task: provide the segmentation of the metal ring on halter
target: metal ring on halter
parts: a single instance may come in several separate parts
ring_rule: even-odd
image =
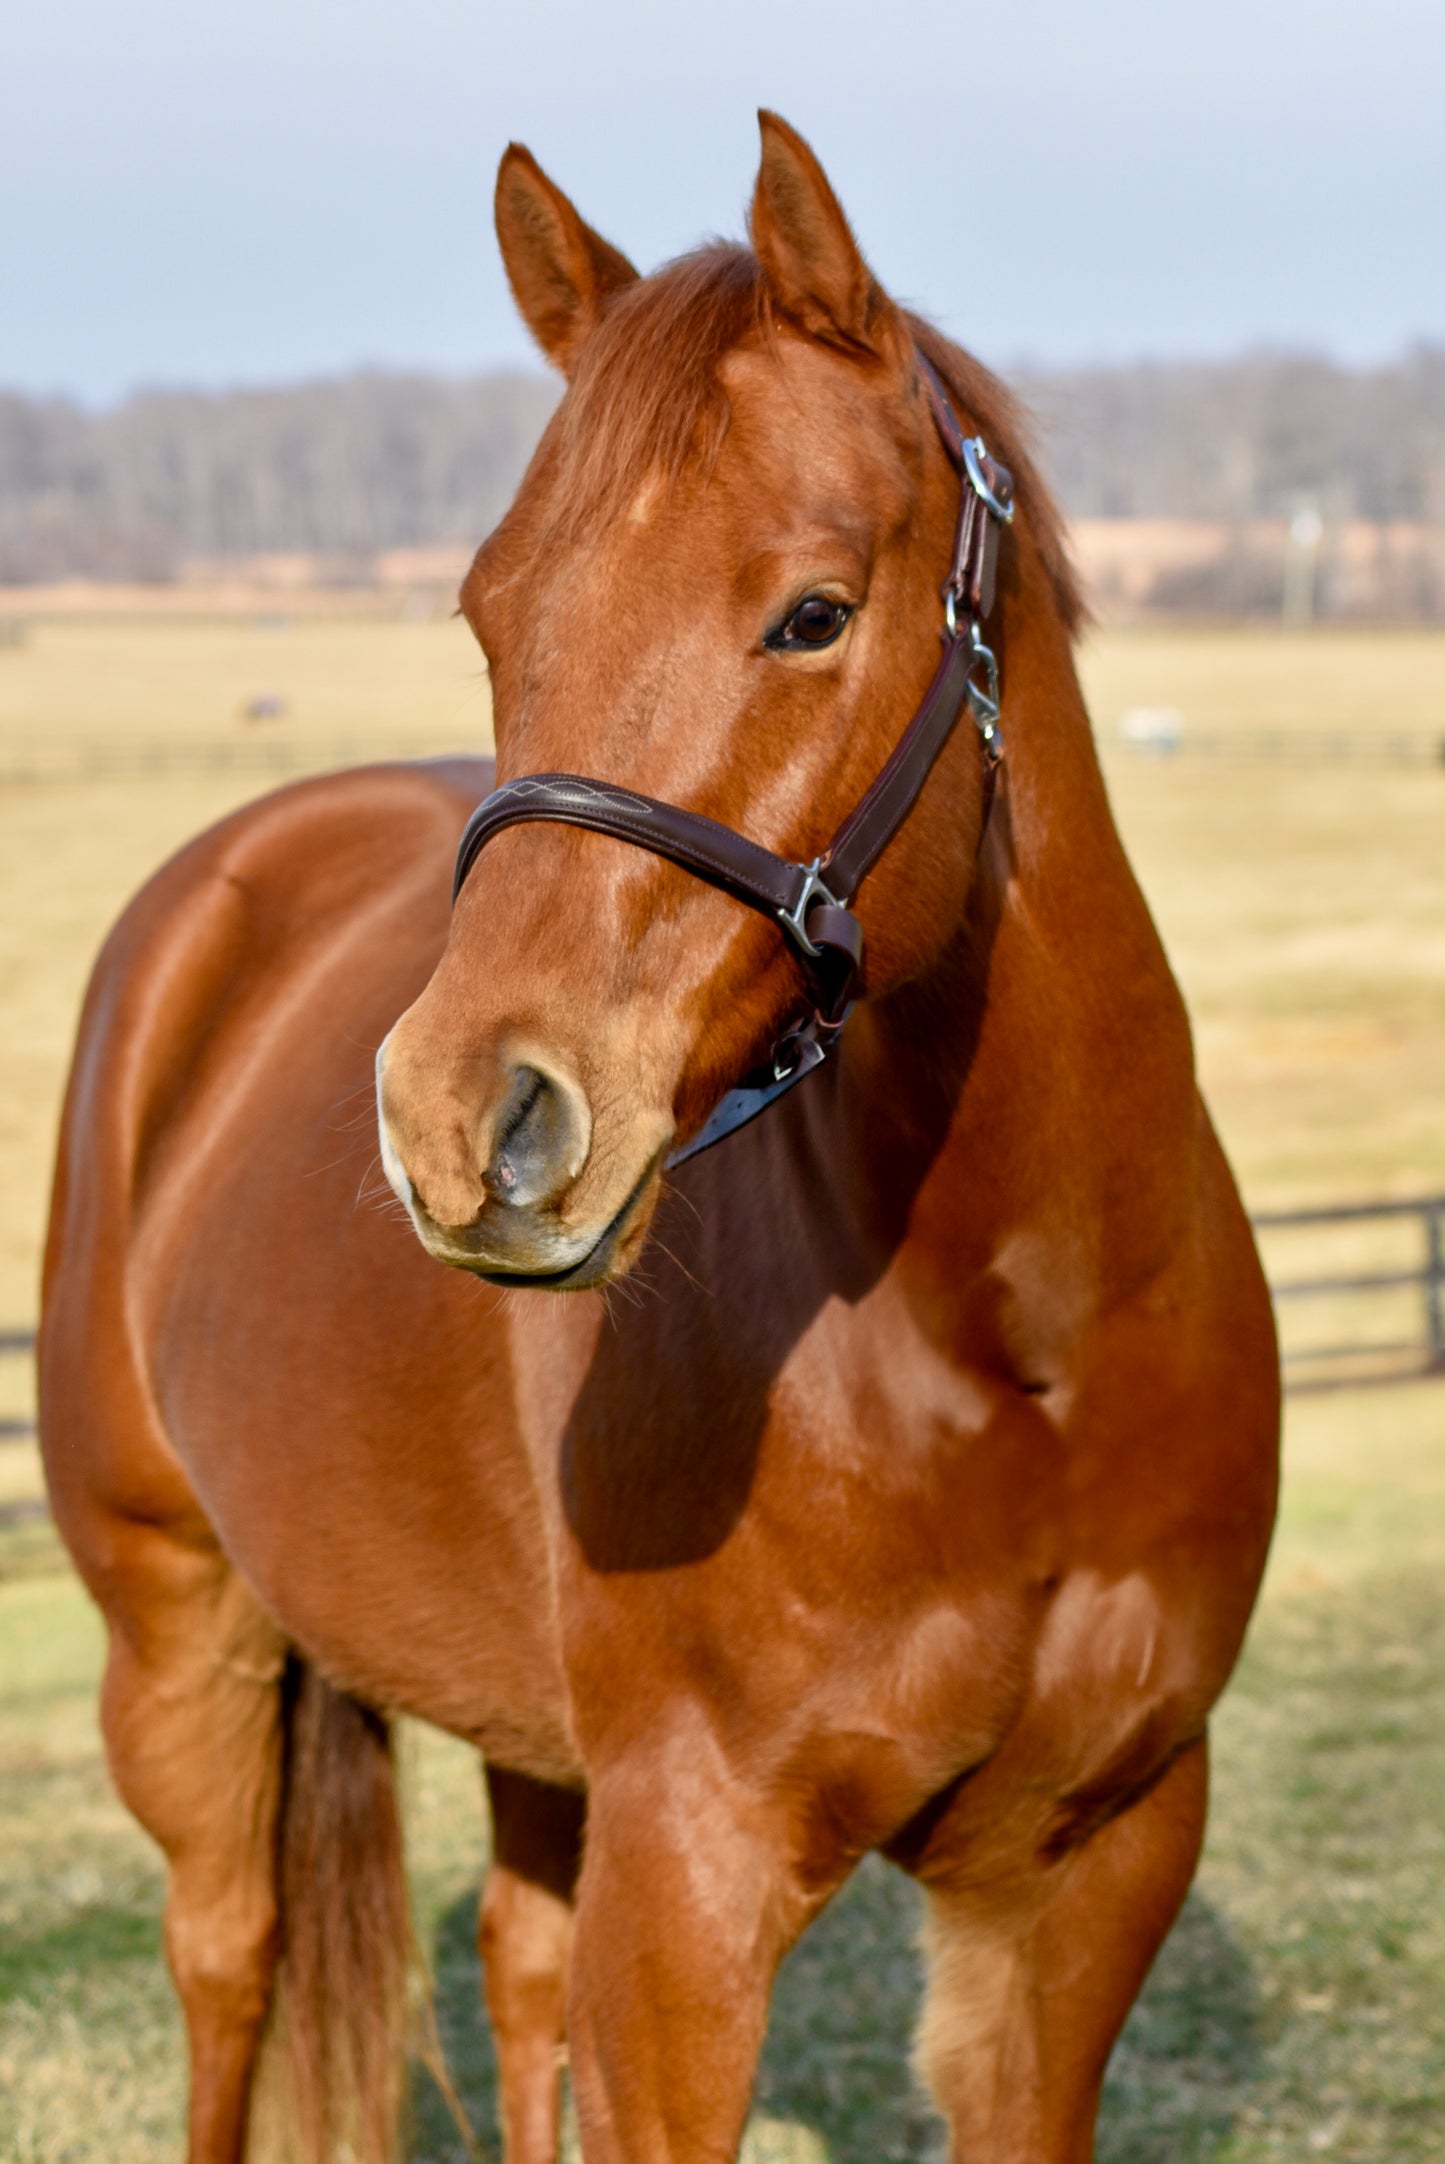
[[[987,680],[987,689],[976,683],[971,670],[965,685],[965,693],[972,713],[986,742],[993,748],[1000,711],[1000,690],[999,669],[996,655],[983,641],[979,624],[975,620],[970,623],[970,637],[973,654],[973,666],[982,666]]]
[[[979,436],[972,439],[964,438],[961,446],[964,465],[968,479],[975,493],[992,515],[1003,524],[1012,524],[1014,517],[1014,505],[1011,499],[1002,498],[989,483],[982,461],[988,454],[983,439]]]
[[[771,1057],[771,1067],[772,1079],[779,1084],[786,1081],[796,1072],[801,1056],[801,1029],[795,1028],[780,1039],[774,1047]],[[792,1057],[786,1057],[790,1050]]]
[[[816,959],[823,951],[810,940],[805,928],[806,916],[814,901],[821,898],[828,907],[839,908],[843,906],[819,875],[823,860],[820,856],[806,866],[798,867],[805,875],[803,888],[791,908],[777,910],[778,919],[806,956]]]

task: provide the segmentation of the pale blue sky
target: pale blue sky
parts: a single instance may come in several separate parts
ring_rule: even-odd
[[[1185,8],[1163,0],[833,0],[718,0],[716,7],[472,0],[35,0],[11,10],[0,57],[0,384],[108,399],[138,384],[278,381],[369,363],[463,370],[531,360],[497,264],[489,217],[494,164],[509,135],[526,141],[598,226],[646,267],[714,232],[739,232],[756,160],[755,106],[772,103],[813,139],[884,282],[995,362],[1218,354],[1256,343],[1303,345],[1366,360],[1445,330],[1445,0],[1220,0]]]

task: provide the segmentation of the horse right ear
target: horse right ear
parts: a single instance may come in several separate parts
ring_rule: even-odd
[[[805,140],[774,112],[759,111],[762,156],[751,212],[751,237],[770,290],[780,308],[813,335],[888,357],[909,351],[909,342],[894,307],[877,285],[821,165]]]
[[[574,373],[580,352],[601,314],[607,296],[639,278],[633,264],[583,221],[568,197],[557,188],[522,145],[509,144],[499,167],[495,199],[496,229],[507,276],[520,313],[548,359],[568,377]]]

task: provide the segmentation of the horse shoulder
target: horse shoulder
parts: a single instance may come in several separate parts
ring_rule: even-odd
[[[293,1638],[333,1677],[378,1703],[409,1705],[551,1776],[570,1771],[537,1490],[515,1432],[506,1337],[469,1283],[434,1269],[391,1209],[376,1208],[371,1056],[391,1017],[433,968],[448,922],[447,857],[489,771],[463,764],[365,769],[294,786],[251,805],[187,845],[135,898],[104,946],[86,999],[64,1119],[49,1248],[42,1357],[51,1369],[52,1481],[74,1545],[92,1547],[101,1573],[115,1523],[157,1516],[221,1545]]]

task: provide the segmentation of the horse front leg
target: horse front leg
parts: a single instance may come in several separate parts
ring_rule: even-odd
[[[776,1967],[811,1909],[790,1881],[785,1833],[753,1799],[739,1793],[703,1743],[616,1767],[592,1785],[572,1960],[568,2028],[572,2078],[585,2164],[722,2164],[736,2156],[742,2135]]]
[[[918,2056],[936,2099],[949,2120],[956,2164],[1090,2164],[1099,2096],[1108,2058],[1146,1975],[1183,1902],[1197,1862],[1204,1826],[1207,1780],[1205,1743],[1186,1749],[1145,1794],[1060,1859],[1033,1857],[991,1880],[978,1876],[965,1850],[951,1866],[946,1822],[922,1872],[929,1894],[929,1979]]]
[[[234,1572],[216,1555],[170,1541],[157,1528],[107,1520],[117,1566],[106,1592],[110,1646],[102,1697],[102,1721],[109,1764],[123,1800],[161,1846],[169,1868],[164,1944],[187,2026],[190,2059],[189,2164],[238,2164],[245,2153],[251,2088],[278,1955],[278,1828],[283,1765],[282,1641]]]

